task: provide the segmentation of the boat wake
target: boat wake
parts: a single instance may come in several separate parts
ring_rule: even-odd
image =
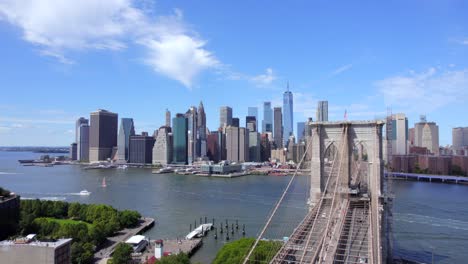
[[[23,173],[11,172],[0,172],[0,175],[12,175],[21,174]]]

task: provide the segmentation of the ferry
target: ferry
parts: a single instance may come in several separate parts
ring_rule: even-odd
[[[83,191],[80,191],[79,195],[86,196],[88,196],[92,193],[86,190],[81,190]]]

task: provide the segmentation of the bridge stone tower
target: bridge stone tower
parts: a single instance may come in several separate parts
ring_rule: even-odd
[[[383,174],[382,135],[382,128],[384,123],[380,121],[346,121],[344,122],[313,122],[308,125],[311,131],[311,175],[310,204],[313,204],[320,196],[324,189],[326,178],[325,168],[327,162],[332,162],[328,159],[333,158],[335,151],[340,151],[342,144],[346,144],[348,149],[344,150],[348,153],[341,161],[345,168],[340,176],[344,187],[349,183],[351,171],[351,161],[354,149],[359,149],[361,155],[365,152],[368,163],[368,178],[360,180],[369,186],[367,193],[371,196],[375,194],[377,199],[381,193],[381,178]],[[344,127],[347,127],[347,135],[343,136]],[[348,142],[341,142],[344,140]]]

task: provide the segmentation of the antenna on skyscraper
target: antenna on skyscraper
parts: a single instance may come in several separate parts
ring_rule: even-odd
[[[287,80],[287,91],[289,91],[289,80]]]

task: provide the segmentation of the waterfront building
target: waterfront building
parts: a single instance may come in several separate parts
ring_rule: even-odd
[[[327,122],[328,120],[328,101],[318,101],[316,115],[316,121],[319,122]]]
[[[242,162],[248,162],[249,160],[249,134],[248,129],[242,127],[240,128],[239,129],[239,161]]]
[[[218,133],[218,147],[219,159],[222,160],[226,160],[227,155],[226,146],[226,135],[225,128],[221,129],[219,129],[217,135]]]
[[[171,112],[167,109],[166,108],[165,117],[165,126],[167,127],[171,127]]]
[[[75,139],[74,143],[77,143],[77,148],[75,153],[70,153],[70,156],[76,156],[76,159],[79,159],[78,151],[79,141],[79,134],[80,126],[84,124],[87,125],[88,125],[89,120],[83,117],[81,117],[76,121],[75,126]]]
[[[173,163],[180,164],[187,164],[188,140],[188,122],[186,117],[182,114],[178,114],[172,119],[173,129],[172,127],[173,135]]]
[[[32,240],[28,238],[18,239],[14,241],[0,241],[0,257],[2,263],[9,263],[13,264],[18,263],[30,263],[53,264],[71,264],[71,245],[72,239],[68,238],[51,241],[40,241]],[[32,234],[27,237],[34,237]]]
[[[90,128],[88,124],[81,124],[79,129],[78,131],[77,152],[77,159],[78,161],[87,162],[89,161],[89,134]]]
[[[238,162],[239,160],[239,127],[229,126],[225,128],[226,134],[226,160],[230,161],[231,162]]]
[[[282,114],[282,108],[280,107],[274,107],[274,135],[273,133],[274,139],[274,143],[276,144],[276,148],[282,148],[283,146],[283,133]]]
[[[285,150],[281,148],[282,149],[277,149],[271,150],[271,158],[270,160],[277,163],[282,163],[282,164],[286,163],[286,152]]]
[[[15,194],[1,188],[0,197],[0,240],[6,239],[8,237],[15,234],[17,230],[18,225],[20,218],[20,196],[16,195]],[[1,259],[1,253],[0,256]]]
[[[297,141],[300,142],[305,139],[305,122],[298,122],[297,125]]]
[[[232,123],[231,125],[235,127],[240,127],[240,122],[239,118],[232,118]]]
[[[297,146],[295,140],[295,136],[293,135],[291,135],[288,140],[288,143],[286,147],[287,149],[287,160],[297,160],[296,153],[297,155],[297,150],[296,152]]]
[[[404,113],[400,113],[392,115],[392,133],[389,139],[392,143],[392,154],[397,155],[404,155],[408,153],[408,120]]]
[[[415,123],[414,132],[414,137],[413,142],[414,146],[419,147],[427,148],[430,153],[437,155],[439,154],[439,128],[435,122],[427,122],[425,116],[421,116],[420,122]],[[411,143],[411,138],[410,141]]]
[[[250,130],[248,131],[255,132],[257,131],[257,120],[255,116],[246,116],[246,128]]]
[[[165,165],[172,163],[173,153],[173,149],[172,134],[171,127],[164,126],[159,128],[156,135],[156,139],[153,147],[152,164],[156,164]]]
[[[140,135],[136,135],[130,136],[129,147],[129,163],[144,164],[152,164],[152,152],[154,145],[155,141],[154,137],[150,136],[145,131]]]
[[[260,145],[260,158],[262,162],[267,161],[270,159],[271,155],[271,141],[268,134],[267,133],[263,133],[261,134]]]
[[[91,162],[102,161],[112,158],[112,154],[113,150],[117,145],[117,131],[118,115],[106,110],[100,109],[96,111],[91,113],[90,118],[90,132],[89,136],[90,140],[89,155],[89,159]]]
[[[452,129],[452,148],[455,152],[465,149],[463,148],[468,148],[468,127],[456,127]]]
[[[70,150],[69,155],[71,160],[77,160],[77,143],[72,143],[70,146]]]
[[[284,92],[283,97],[283,133],[283,146],[286,146],[289,138],[293,133],[293,95],[291,91],[289,89],[289,83],[288,81],[287,89],[288,90]]]
[[[260,137],[260,133],[259,133],[255,131],[250,131],[249,129],[249,161],[254,162],[260,162],[261,160],[261,150],[260,143],[261,139]]]
[[[220,155],[219,151],[220,149],[218,143],[219,132],[217,131],[215,131],[213,132],[207,136],[207,156],[209,159],[210,160],[216,162],[216,163],[220,161]]]
[[[264,102],[263,107],[263,112],[262,131],[263,133],[268,132],[273,132],[273,112],[271,106],[271,102]]]
[[[228,106],[223,106],[221,107],[220,108],[220,127],[226,127],[232,125],[232,108]]]
[[[248,116],[254,116],[257,121],[258,122],[259,122],[258,111],[258,107],[248,107]]]
[[[132,118],[121,118],[120,126],[118,134],[117,151],[117,159],[120,161],[125,161],[125,162],[129,160],[129,147],[130,137],[135,135],[134,123]]]
[[[198,120],[198,114],[197,109],[195,106],[191,106],[185,115],[187,119],[188,128],[187,129],[188,147],[187,152],[188,164],[192,164],[196,159],[197,155],[198,139],[197,135],[198,133],[197,129],[198,125],[197,126]]]
[[[212,165],[206,164],[202,165],[201,168],[202,173],[204,173],[210,175],[212,174],[225,175],[232,173],[240,173],[242,170],[242,165],[240,164],[230,164],[227,162],[221,162],[220,164],[216,164]]]
[[[198,110],[197,131],[198,132],[197,137],[197,151],[196,156],[199,157],[206,157],[207,149],[207,132],[206,119],[206,115],[202,101],[201,100],[199,106]]]

